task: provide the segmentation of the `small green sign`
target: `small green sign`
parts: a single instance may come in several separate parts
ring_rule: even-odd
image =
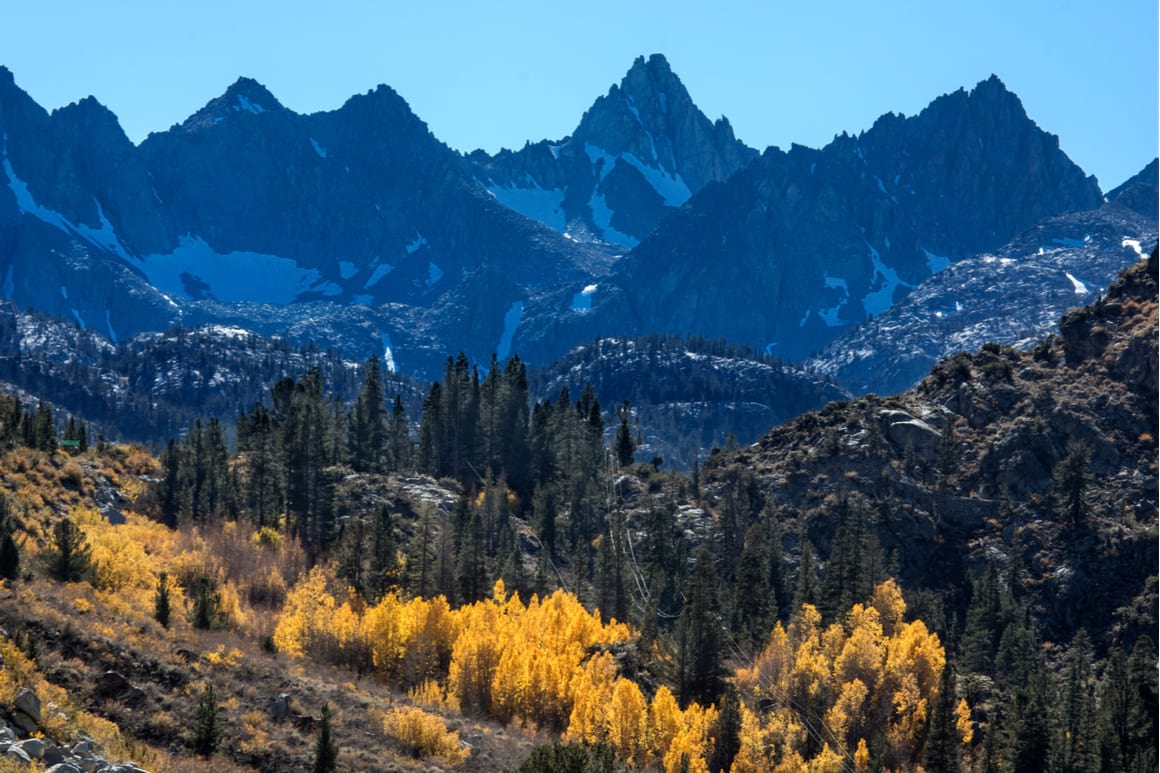
[[[62,446],[71,448],[80,446],[80,440],[66,440],[68,439],[60,441]]]

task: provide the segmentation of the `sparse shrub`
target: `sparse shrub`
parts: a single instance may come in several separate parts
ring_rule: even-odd
[[[64,465],[60,472],[60,480],[61,484],[75,490],[79,490],[83,487],[84,479],[84,475],[83,471],[79,465],[73,462],[69,462]]]
[[[460,747],[458,731],[449,731],[441,718],[416,707],[400,707],[387,712],[383,718],[384,731],[407,753],[417,758],[430,757],[437,757],[453,765],[463,764],[470,752]]]

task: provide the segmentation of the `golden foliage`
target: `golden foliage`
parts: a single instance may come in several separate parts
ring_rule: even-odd
[[[851,764],[866,769],[872,764],[864,738],[870,731],[884,730],[887,743],[883,764],[903,767],[916,761],[925,735],[929,710],[946,659],[940,640],[921,621],[903,622],[906,606],[898,586],[891,580],[877,586],[868,605],[855,605],[843,620],[820,630],[821,616],[808,604],[791,620],[788,630],[776,625],[767,645],[751,667],[738,671],[736,679],[746,701],[766,701],[773,707],[760,716],[743,710],[741,748],[735,768],[741,770],[777,769],[788,760],[805,758],[810,735],[823,744],[822,751],[804,761],[810,771],[838,770]]]
[[[434,757],[453,765],[463,764],[471,753],[465,748],[461,748],[458,731],[449,731],[441,718],[416,707],[399,707],[385,713],[382,720],[384,732],[402,747],[404,751],[416,757]]]

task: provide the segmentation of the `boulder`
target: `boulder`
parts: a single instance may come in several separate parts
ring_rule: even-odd
[[[46,770],[45,773],[83,773],[82,769],[72,764],[66,762],[62,762],[54,765]]]
[[[289,702],[289,695],[282,693],[271,699],[266,706],[266,712],[271,720],[278,722],[285,720],[289,715],[290,711]]]
[[[9,749],[20,749],[32,759],[41,759],[44,755],[47,748],[47,744],[43,739],[37,738],[30,738],[15,744]]]
[[[912,447],[916,453],[926,459],[932,459],[937,451],[941,438],[940,433],[924,421],[914,418],[908,420],[896,421],[890,424],[887,430],[888,437],[897,447],[904,449],[908,446]]]
[[[26,688],[22,688],[18,693],[14,701],[14,710],[19,713],[23,714],[32,719],[35,723],[39,724],[41,717],[41,702],[38,696],[32,691]]]
[[[104,698],[115,698],[124,694],[130,690],[132,686],[126,677],[115,671],[106,671],[97,678],[95,686],[95,690],[98,695]]]

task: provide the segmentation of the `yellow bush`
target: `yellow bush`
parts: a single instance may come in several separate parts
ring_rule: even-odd
[[[449,731],[442,718],[416,707],[394,708],[383,716],[383,731],[396,742],[407,753],[418,758],[427,757],[436,757],[452,765],[462,764],[469,757],[469,751],[461,746],[458,731]]]

